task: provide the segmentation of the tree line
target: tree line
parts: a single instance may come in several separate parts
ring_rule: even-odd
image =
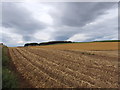
[[[49,41],[51,42],[47,42],[37,43],[27,43],[24,45],[25,47],[28,46],[35,46],[48,45],[56,44],[67,43],[73,43],[70,41]]]

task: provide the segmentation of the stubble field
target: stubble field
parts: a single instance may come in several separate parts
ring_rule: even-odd
[[[20,47],[22,48],[14,47],[15,48],[9,47],[9,51],[13,62],[15,65],[17,69],[27,81],[29,81],[32,86],[36,88],[117,88],[118,86],[118,42],[96,42],[92,43],[77,43],[71,44],[51,45],[46,46],[26,47]]]

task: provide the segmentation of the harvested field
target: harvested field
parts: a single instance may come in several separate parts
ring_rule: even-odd
[[[32,86],[36,88],[117,88],[118,86],[118,62],[117,43],[110,42],[108,48],[102,42],[101,45],[98,45],[98,41],[97,43],[93,43],[89,44],[85,42],[86,46],[82,46],[81,42],[80,45],[76,44],[76,49],[74,45],[74,47],[69,46],[70,44],[55,45],[43,46],[32,47],[14,48],[9,48],[10,54],[15,65],[18,71],[22,74],[25,79],[29,81]],[[94,44],[94,49],[92,46],[89,50],[89,48],[91,44]],[[108,51],[100,51],[101,49],[104,50],[110,50]],[[86,47],[81,50],[79,49],[83,47]],[[106,45],[109,42],[105,42]],[[103,47],[98,47],[98,46],[102,46]],[[88,44],[88,48],[87,45],[87,44]]]
[[[65,49],[69,50],[67,49],[74,50],[118,50],[118,44],[120,44],[120,42],[89,42],[91,43],[87,42],[85,43],[77,43],[63,44],[54,45],[42,46],[41,47],[37,46],[35,48],[37,47],[42,48],[46,48],[59,49]]]

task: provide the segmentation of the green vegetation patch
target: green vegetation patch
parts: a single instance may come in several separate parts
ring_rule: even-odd
[[[102,41],[93,41],[96,42],[120,42],[120,40],[104,40]]]
[[[16,74],[14,74],[14,73],[11,69],[10,63],[11,63],[10,57],[8,51],[8,47],[7,46],[3,46],[2,49],[2,88],[18,88],[18,82]]]
[[[10,62],[8,55],[8,48],[5,46],[3,46],[2,49],[2,66],[4,67],[8,67]]]
[[[10,69],[4,68],[3,67],[2,76],[2,88],[18,88],[18,82],[17,77]]]

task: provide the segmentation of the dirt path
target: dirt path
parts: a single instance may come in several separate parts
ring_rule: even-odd
[[[75,87],[84,88],[117,88],[118,86],[118,68],[117,58],[115,57],[102,57],[101,59],[101,55],[97,54],[93,54],[86,52],[68,50],[54,50],[50,49],[34,48],[10,48],[10,54],[14,63],[17,68],[17,69],[23,76],[25,78],[35,87],[38,88],[61,88],[72,87],[77,88]]]

